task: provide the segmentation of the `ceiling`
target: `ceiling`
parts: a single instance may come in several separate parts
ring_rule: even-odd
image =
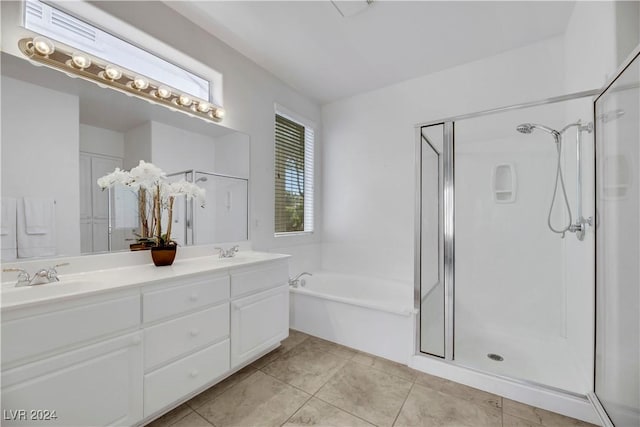
[[[575,2],[555,1],[428,1],[422,2],[376,1],[351,16],[343,17],[329,0],[321,1],[167,1],[166,4],[301,92],[323,104],[479,59],[564,33]]]

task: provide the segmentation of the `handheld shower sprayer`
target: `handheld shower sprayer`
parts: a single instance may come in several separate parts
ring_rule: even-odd
[[[567,231],[570,231],[573,221],[572,214],[566,190],[563,176],[561,163],[562,143],[562,137],[560,132],[546,126],[532,123],[524,123],[516,126],[517,131],[524,134],[531,134],[536,129],[544,131],[552,135],[556,143],[557,157],[557,161],[556,174],[553,195],[549,209],[547,221],[549,229],[553,232],[559,234],[564,238]],[[554,228],[551,219],[553,210],[555,203],[559,182],[568,215],[568,224],[559,229]]]
[[[525,134],[529,134],[533,133],[533,130],[538,129],[546,132],[554,136],[556,142],[559,142],[561,133],[553,129],[543,125],[530,123],[524,123],[517,126],[516,129],[519,132]]]

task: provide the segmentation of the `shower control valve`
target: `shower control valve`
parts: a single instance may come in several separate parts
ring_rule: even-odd
[[[575,224],[571,224],[569,228],[569,232],[575,232],[577,238],[581,241],[583,240],[588,226],[593,226],[593,218],[591,217],[587,218],[579,217]]]

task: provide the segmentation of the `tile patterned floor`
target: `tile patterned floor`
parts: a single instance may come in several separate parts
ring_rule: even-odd
[[[587,427],[589,424],[413,370],[405,366],[291,330],[290,335],[279,348],[151,423],[147,427],[247,427],[270,426],[379,427],[404,426],[499,427]]]

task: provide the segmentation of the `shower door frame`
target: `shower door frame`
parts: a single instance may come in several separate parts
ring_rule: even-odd
[[[455,122],[515,110],[592,97],[592,99],[601,93],[603,89],[593,89],[545,99],[502,107],[415,124],[416,148],[415,168],[416,172],[414,249],[414,308],[419,311],[415,319],[415,336],[414,355],[438,360],[442,362],[513,382],[546,389],[582,398],[587,396],[562,389],[528,380],[505,376],[458,364],[455,360],[455,350],[454,346],[455,336],[455,182],[454,178],[455,166]],[[443,212],[443,232],[444,248],[440,258],[444,260],[445,310],[445,357],[441,358],[421,351],[420,315],[421,311],[421,262],[422,216],[422,159],[421,152],[422,128],[440,124],[444,124],[444,178],[440,190],[444,193]],[[593,155],[595,162],[595,143]]]
[[[416,317],[415,340],[415,353],[446,360],[452,360],[454,353],[454,297],[453,293],[454,273],[454,230],[453,215],[446,216],[446,212],[453,212],[455,207],[453,155],[454,139],[454,122],[435,122],[430,125],[422,126],[416,126],[416,183],[415,228],[417,232],[414,239],[416,259],[414,263],[414,307],[419,311]],[[421,258],[422,246],[422,144],[423,138],[435,152],[438,152],[422,134],[423,127],[443,125],[443,142],[442,153],[436,153],[442,155],[442,173],[438,183],[439,201],[443,202],[439,213],[438,230],[439,238],[444,243],[438,246],[439,256],[439,269],[442,273],[444,292],[444,356],[439,356],[422,350],[421,341],[421,313],[420,308],[422,300],[421,280],[422,272]]]

